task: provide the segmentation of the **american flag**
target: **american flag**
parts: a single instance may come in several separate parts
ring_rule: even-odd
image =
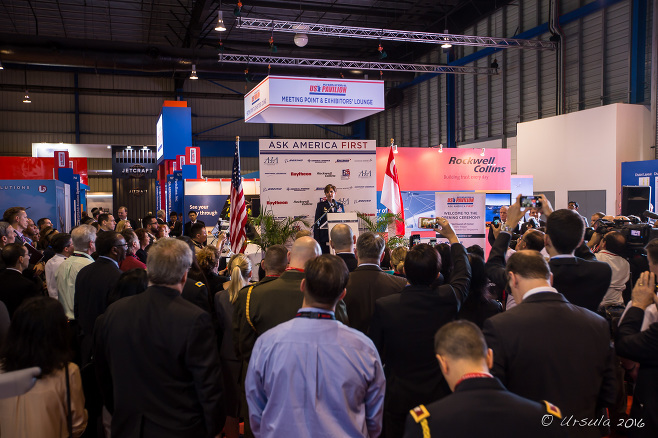
[[[242,185],[242,180],[240,166],[239,143],[239,136],[237,136],[232,173],[231,189],[230,194],[230,225],[229,229],[231,249],[233,253],[238,253],[243,252],[245,245],[246,238],[245,229],[247,222],[247,213]]]

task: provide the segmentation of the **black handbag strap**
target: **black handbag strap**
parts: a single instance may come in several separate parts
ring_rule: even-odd
[[[67,426],[69,438],[73,438],[72,427],[72,423],[71,400],[70,386],[69,375],[69,368],[67,363],[65,367],[65,373],[66,387],[67,395],[66,393],[67,403]]]

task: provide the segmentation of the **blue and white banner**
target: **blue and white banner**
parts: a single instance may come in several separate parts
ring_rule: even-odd
[[[376,142],[372,140],[283,139],[263,139],[259,143],[261,207],[271,210],[276,217],[290,217],[301,216],[313,222],[317,203],[324,197],[324,188],[329,184],[336,186],[336,200],[344,204],[346,212],[360,212],[374,216],[377,208],[376,187]]]
[[[329,79],[315,78],[268,76],[245,96],[244,104],[245,112],[245,122],[260,123],[290,123],[292,119],[296,124],[345,124],[358,119],[369,116],[384,110],[384,81],[374,80]]]

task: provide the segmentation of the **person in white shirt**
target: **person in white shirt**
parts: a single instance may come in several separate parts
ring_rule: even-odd
[[[630,276],[630,267],[629,263],[625,258],[620,255],[624,253],[626,242],[625,237],[619,231],[610,231],[604,235],[599,250],[595,255],[597,260],[607,263],[612,268],[612,277],[610,285],[599,306],[599,311],[612,307],[617,307],[623,310],[624,302],[622,295]]]
[[[56,275],[59,268],[64,261],[73,254],[74,248],[72,242],[71,234],[66,233],[58,233],[52,238],[51,245],[56,254],[46,263],[45,268],[46,282],[49,296],[55,299],[58,299],[57,279]]]

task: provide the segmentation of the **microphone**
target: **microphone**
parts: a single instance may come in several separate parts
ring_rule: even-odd
[[[652,212],[648,210],[641,214],[646,218],[655,219],[653,220],[658,220],[658,214]]]

